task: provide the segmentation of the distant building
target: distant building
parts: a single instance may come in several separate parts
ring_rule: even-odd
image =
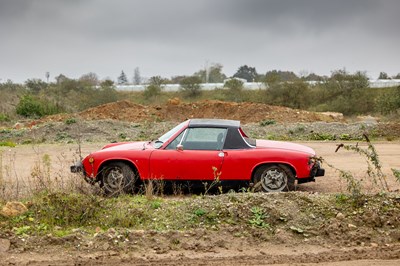
[[[400,86],[400,79],[379,79],[375,80],[369,80],[369,84],[371,88],[375,88],[392,87]],[[244,79],[234,78],[243,81],[243,89],[253,90],[266,89],[266,84],[262,82],[247,82]],[[116,89],[122,91],[144,91],[147,85],[116,85]],[[202,90],[206,90],[223,89],[224,87],[224,83],[231,79],[227,79],[222,83],[204,83],[200,84]],[[180,88],[180,84],[167,84],[162,85],[163,91],[179,91],[181,87]],[[308,84],[313,85],[320,83],[320,81],[307,81]]]

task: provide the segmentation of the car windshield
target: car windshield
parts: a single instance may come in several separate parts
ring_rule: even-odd
[[[153,144],[156,149],[159,149],[162,145],[162,144],[168,140],[174,135],[178,132],[184,127],[187,122],[185,121],[175,127],[160,137],[159,138],[158,140],[154,141],[154,144]]]

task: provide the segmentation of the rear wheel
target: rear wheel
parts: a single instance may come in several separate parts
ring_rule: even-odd
[[[255,191],[275,192],[286,191],[290,191],[295,190],[295,178],[293,173],[288,166],[280,164],[270,165],[262,166],[255,171],[253,182],[254,180],[254,187]]]
[[[130,166],[125,163],[119,162],[110,163],[104,167],[102,176],[102,180],[101,184],[105,193],[106,194],[111,196],[118,195],[122,193],[132,193],[134,189],[137,178],[137,176]]]

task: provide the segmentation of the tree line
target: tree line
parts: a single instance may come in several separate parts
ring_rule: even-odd
[[[268,71],[264,74],[259,74],[255,68],[247,65],[241,65],[231,78],[236,78],[244,80],[247,82],[264,82],[273,78],[277,78],[283,82],[290,81],[292,82],[300,80],[311,81],[323,81],[329,79],[329,76],[323,76],[313,73],[308,73],[304,71],[298,75],[291,71],[272,70]],[[214,63],[194,73],[190,76],[180,75],[169,78],[163,78],[165,84],[180,84],[183,79],[196,77],[203,83],[222,83],[229,77],[222,72],[223,65],[218,63]],[[142,84],[146,84],[151,80],[142,78],[139,68],[137,66],[134,71],[132,82],[131,83],[123,69],[117,79],[117,84],[121,85],[126,84],[132,84],[137,85]],[[391,77],[385,72],[380,72],[378,79],[400,79],[400,73]]]
[[[313,111],[325,111],[340,112],[346,115],[367,114],[379,114],[386,115],[397,114],[400,109],[400,87],[369,90],[368,78],[364,72],[349,73],[345,70],[334,70],[329,77],[312,74],[299,76],[289,71],[272,70],[260,76],[254,67],[243,66],[229,79],[222,73],[222,65],[214,64],[208,69],[202,69],[189,76],[177,76],[170,79],[154,76],[147,79],[144,92],[122,92],[115,89],[115,84],[111,79],[101,80],[93,73],[86,74],[77,79],[69,78],[63,75],[56,76],[55,82],[48,82],[38,79],[29,79],[23,84],[17,84],[10,81],[0,84],[0,123],[18,117],[38,117],[65,112],[70,113],[79,111],[99,105],[124,99],[128,99],[143,104],[164,104],[169,98],[177,97],[190,101],[206,99],[241,102],[247,101],[263,103]],[[224,89],[217,89],[210,91],[202,91],[200,85],[207,80],[211,83],[220,83],[224,81]],[[245,90],[243,81],[252,81],[263,82],[265,89],[253,90]],[[181,85],[181,90],[177,92],[163,92],[163,84],[176,83]],[[135,81],[142,82],[138,68]],[[306,81],[319,81],[313,84]]]

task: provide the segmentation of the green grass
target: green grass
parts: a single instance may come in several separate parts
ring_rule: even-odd
[[[16,147],[16,144],[14,142],[10,141],[2,141],[1,143],[0,141],[0,146],[11,147]]]
[[[201,228],[215,230],[228,226],[232,226],[248,230],[256,228],[270,235],[278,228],[299,233],[299,228],[303,231],[312,228],[316,230],[327,220],[334,218],[337,212],[342,212],[345,217],[352,217],[356,220],[348,223],[355,223],[360,220],[353,213],[368,213],[372,210],[383,217],[388,215],[395,217],[400,215],[400,207],[396,202],[400,195],[387,193],[378,195],[363,196],[362,200],[369,204],[361,205],[354,205],[349,195],[344,194],[330,195],[310,195],[306,193],[289,193],[266,194],[262,193],[232,193],[209,196],[198,196],[181,198],[155,197],[149,199],[142,195],[124,195],[118,198],[106,198],[98,196],[70,193],[42,193],[28,199],[31,203],[29,211],[17,217],[9,218],[0,215],[0,231],[10,231],[19,236],[30,235],[46,235],[50,233],[54,236],[62,237],[72,233],[76,228],[88,232],[95,232],[99,228],[105,231],[111,228],[117,229],[167,231],[173,230],[186,231]]]
[[[9,115],[2,113],[0,113],[0,122],[7,122],[11,121]]]

